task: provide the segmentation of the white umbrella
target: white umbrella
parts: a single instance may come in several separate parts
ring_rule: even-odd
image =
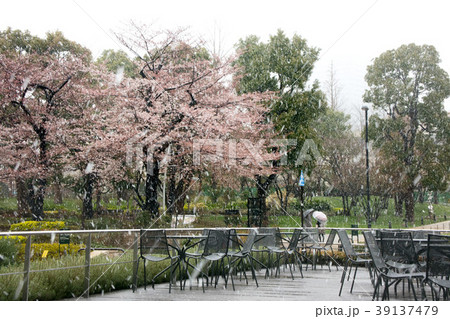
[[[323,212],[319,211],[314,211],[312,215],[314,219],[315,219],[320,222],[323,223],[327,222],[327,217]]]

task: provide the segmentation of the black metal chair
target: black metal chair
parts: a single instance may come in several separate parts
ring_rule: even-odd
[[[353,266],[355,266],[351,288],[349,293],[352,293],[357,272],[358,267],[363,265],[368,268],[370,277],[373,283],[373,279],[371,264],[372,260],[367,258],[361,258],[366,255],[355,251],[346,231],[344,230],[338,230],[337,233],[339,238],[346,257],[344,268],[341,278],[341,284],[339,292],[340,297],[345,280],[346,275],[348,273],[347,280],[349,280],[351,272]],[[350,269],[348,270],[349,265]]]
[[[297,264],[298,265],[301,276],[303,278],[302,266],[302,261],[303,256],[301,248],[301,245],[299,248],[299,242],[305,237],[306,237],[303,233],[302,229],[295,229],[293,233],[291,238],[289,240],[289,244],[286,250],[287,259],[289,256],[293,256],[294,260]]]
[[[329,235],[328,236],[327,240],[324,245],[321,245],[321,244],[317,242],[313,243],[314,244],[308,248],[310,249],[314,249],[318,251],[319,252],[323,252],[327,260],[327,264],[330,272],[331,268],[330,264],[333,263],[333,254],[334,254],[332,246],[334,243],[335,237],[337,233],[335,229],[332,229]],[[335,262],[336,268],[338,271],[338,266]]]
[[[229,252],[228,254],[230,258],[230,265],[231,267],[230,272],[231,276],[235,271],[237,273],[239,270],[242,278],[242,273],[245,278],[246,284],[248,284],[248,280],[246,274],[247,266],[247,262],[250,267],[252,273],[252,277],[255,281],[257,288],[258,284],[256,276],[255,269],[253,263],[255,260],[251,254],[253,245],[257,239],[257,232],[255,229],[251,229],[242,247],[243,248],[236,252]]]
[[[424,283],[428,284],[431,288],[433,300],[439,300],[442,292],[442,300],[449,300],[450,286],[450,236],[428,234],[427,251],[426,275]]]
[[[380,247],[382,255],[387,265],[397,272],[416,272],[420,267],[413,240],[411,233],[406,231],[380,231]]]
[[[301,245],[304,258],[310,261],[312,265],[311,268],[314,269],[316,268],[317,258],[317,252],[318,250],[322,250],[323,246],[320,245],[319,240],[319,229],[316,228],[312,229],[304,230],[303,233],[304,236],[301,241]],[[312,259],[307,258],[308,252],[312,255]],[[308,270],[308,262],[306,265],[306,270]]]
[[[165,230],[152,230],[140,229],[140,255],[138,259],[137,267],[139,268],[139,260],[144,259],[144,289],[146,289],[147,283],[147,279],[146,262],[161,262],[166,260],[170,260],[170,265],[165,268],[154,276],[151,281],[153,290],[154,289],[155,279],[162,275],[167,271],[169,271],[169,294],[171,290],[173,278],[173,275],[178,267],[181,273],[180,259],[178,255],[174,255],[170,252],[172,248],[175,249],[177,248],[168,242]]]
[[[275,263],[276,268],[275,273],[275,277],[281,275],[280,266],[280,261],[283,260],[283,264],[289,268],[291,274],[291,278],[294,279],[294,277],[292,269],[291,264],[287,262],[288,255],[287,249],[284,244],[285,239],[283,237],[279,229],[280,228],[273,228],[271,237],[273,240],[272,244],[266,246],[269,252],[269,260],[271,260],[271,256],[276,256]],[[271,262],[269,263],[273,266]]]
[[[414,246],[418,260],[420,268],[420,271],[426,271],[426,259],[427,247],[428,235],[431,234],[435,234],[431,231],[429,231],[417,230],[412,232],[411,231],[414,243]]]
[[[366,245],[372,258],[373,264],[376,270],[376,275],[375,286],[373,295],[372,300],[374,300],[376,295],[378,301],[379,297],[379,290],[382,282],[384,286],[383,296],[382,294],[382,300],[389,300],[389,287],[393,284],[395,284],[404,279],[408,280],[409,285],[412,289],[415,301],[417,297],[412,280],[416,278],[421,279],[420,281],[422,294],[424,295],[424,292],[422,280],[425,278],[425,273],[421,272],[417,272],[401,273],[395,272],[392,268],[387,265],[382,256],[381,251],[378,246],[375,238],[371,231],[367,231],[363,232],[365,240]]]
[[[279,228],[271,227],[265,228],[257,228],[257,239],[254,244],[252,251],[252,253],[266,253],[268,257],[268,264],[266,268],[266,277],[269,275],[269,268],[273,275],[273,268],[276,268],[275,273],[275,278],[280,271],[280,262],[282,258],[286,261],[286,248],[283,243],[283,238],[280,232]],[[293,277],[292,269],[290,264],[288,264],[291,273],[292,279]],[[257,260],[260,265],[264,265],[261,261]],[[275,260],[272,258],[275,257]]]
[[[209,229],[204,231],[207,233],[207,237],[204,242],[203,251],[194,253],[186,252],[186,258],[188,262],[191,258],[198,259],[200,264],[199,266],[200,270],[203,268],[204,264],[208,264],[208,271],[205,273],[210,273],[212,278],[214,278],[214,286],[217,287],[219,277],[222,276],[225,282],[225,287],[227,286],[228,276],[226,269],[229,265],[229,258],[228,252],[231,240],[230,241],[232,229]],[[227,264],[223,261],[226,259],[228,260]],[[233,284],[233,290],[234,288],[234,282]]]
[[[281,242],[280,237],[276,235],[277,233],[277,228],[267,227],[263,227],[256,230],[257,234],[257,238],[251,250],[254,259],[257,263],[261,267],[266,269],[265,278],[269,277],[269,269],[272,269],[272,253],[268,247],[274,247],[278,246],[276,242]],[[264,256],[268,256],[267,265],[265,265],[262,261]],[[258,255],[258,258],[254,257]]]

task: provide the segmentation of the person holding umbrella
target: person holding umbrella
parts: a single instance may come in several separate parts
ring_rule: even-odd
[[[316,224],[319,229],[319,241],[324,241],[325,236],[324,235],[325,231],[324,231],[323,227],[325,227],[327,220],[327,216],[322,212],[318,211],[314,211],[312,214],[313,218],[316,219],[317,223]]]

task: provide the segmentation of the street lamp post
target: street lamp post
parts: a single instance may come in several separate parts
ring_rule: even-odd
[[[366,174],[367,204],[367,222],[368,228],[371,228],[371,221],[370,200],[370,193],[369,172],[369,160],[368,139],[368,106],[362,106],[362,109],[365,113],[365,140],[366,160]]]

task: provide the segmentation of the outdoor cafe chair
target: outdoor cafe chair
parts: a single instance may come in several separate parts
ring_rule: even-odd
[[[422,280],[426,277],[424,272],[418,272],[398,273],[388,266],[382,256],[381,251],[377,245],[375,237],[372,232],[368,231],[363,232],[365,242],[371,256],[376,273],[375,286],[372,300],[374,300],[376,295],[378,301],[380,287],[382,283],[384,287],[382,296],[382,300],[389,300],[389,288],[392,284],[396,284],[405,279],[408,281],[409,285],[412,289],[415,301],[417,297],[412,280],[416,278],[420,279],[422,295],[424,296],[424,292]]]
[[[228,254],[230,258],[230,265],[232,269],[230,271],[231,277],[234,271],[240,271],[241,277],[243,273],[247,285],[248,284],[248,280],[246,275],[247,265],[248,264],[252,273],[252,277],[255,281],[257,288],[258,284],[256,276],[255,269],[253,263],[255,260],[251,253],[253,245],[257,239],[257,232],[255,229],[251,229],[247,237],[240,250],[236,252],[234,251],[229,252]]]
[[[341,278],[341,283],[339,293],[340,297],[345,280],[345,278],[348,273],[347,280],[349,280],[351,272],[353,266],[355,266],[351,288],[349,293],[352,293],[357,272],[358,267],[363,265],[367,267],[372,281],[372,271],[371,264],[372,260],[367,258],[363,258],[364,254],[358,253],[355,251],[346,231],[342,229],[336,231],[337,233],[346,257],[344,264],[343,272]]]
[[[265,274],[266,279],[269,275],[269,269],[271,269],[272,265],[270,250],[266,247],[271,246],[275,246],[276,235],[276,228],[270,227],[261,227],[257,229],[257,238],[252,248],[251,247],[252,256],[259,266],[266,269]],[[267,261],[264,260],[267,255]],[[264,264],[263,261],[267,263],[267,265]]]
[[[144,259],[144,289],[146,289],[147,283],[147,267],[146,262],[161,262],[166,260],[170,260],[170,264],[152,278],[152,287],[154,290],[155,279],[169,271],[169,294],[171,291],[173,276],[178,266],[181,273],[180,259],[178,255],[172,255],[171,250],[177,248],[173,245],[169,244],[165,230],[152,230],[140,229],[140,255],[138,259],[137,268],[139,268],[139,260]]]
[[[268,267],[266,270],[266,277],[268,273],[268,269],[271,269],[276,268],[275,273],[275,278],[280,272],[280,263],[281,259],[286,260],[286,248],[283,243],[283,238],[280,232],[279,228],[271,227],[266,228],[258,228],[258,239],[255,243],[252,252],[266,253],[268,256]],[[291,266],[292,265],[288,264],[291,274],[292,278],[294,278]]]
[[[310,229],[306,231],[302,231],[305,236],[301,239],[301,244],[303,255],[305,259],[309,260],[312,265],[312,269],[316,269],[317,256],[317,252],[318,250],[322,250],[323,247],[320,245],[319,240],[319,229],[315,228],[317,229]],[[311,261],[308,257],[307,258],[308,252],[312,254],[312,259]],[[306,270],[308,270],[308,262],[306,265]]]
[[[302,229],[294,229],[292,236],[289,240],[289,244],[287,248],[286,249],[286,253],[288,257],[293,255],[294,260],[297,264],[298,265],[301,276],[303,279],[302,264],[302,252],[299,248],[299,243],[304,235],[302,231]]]
[[[208,267],[207,275],[209,272],[214,280],[214,286],[217,287],[218,281],[221,275],[225,281],[225,288],[227,285],[228,275],[225,268],[229,267],[229,258],[228,251],[230,246],[231,238],[230,234],[236,230],[226,229],[209,229],[204,231],[208,234],[204,242],[203,251],[194,253],[186,252],[186,258],[188,261],[193,258],[199,260],[200,265],[197,265],[201,270],[206,263]],[[227,258],[228,263],[223,262]],[[233,288],[234,290],[234,284],[232,281]]]
[[[419,263],[414,244],[411,232],[405,231],[380,231],[380,247],[382,255],[387,265],[397,272],[409,272],[419,270]]]
[[[332,246],[334,243],[335,237],[337,232],[333,228],[328,236],[327,241],[322,245],[318,242],[313,242],[313,245],[308,248],[310,249],[314,249],[318,251],[319,252],[323,252],[326,258],[329,271],[331,271],[331,269],[330,265],[333,261],[333,251]],[[336,266],[337,271],[338,270],[338,266],[335,262]]]
[[[428,284],[431,288],[433,300],[440,300],[441,294],[443,300],[449,300],[450,286],[450,236],[438,235],[429,234],[427,243],[426,276],[423,284]]]

